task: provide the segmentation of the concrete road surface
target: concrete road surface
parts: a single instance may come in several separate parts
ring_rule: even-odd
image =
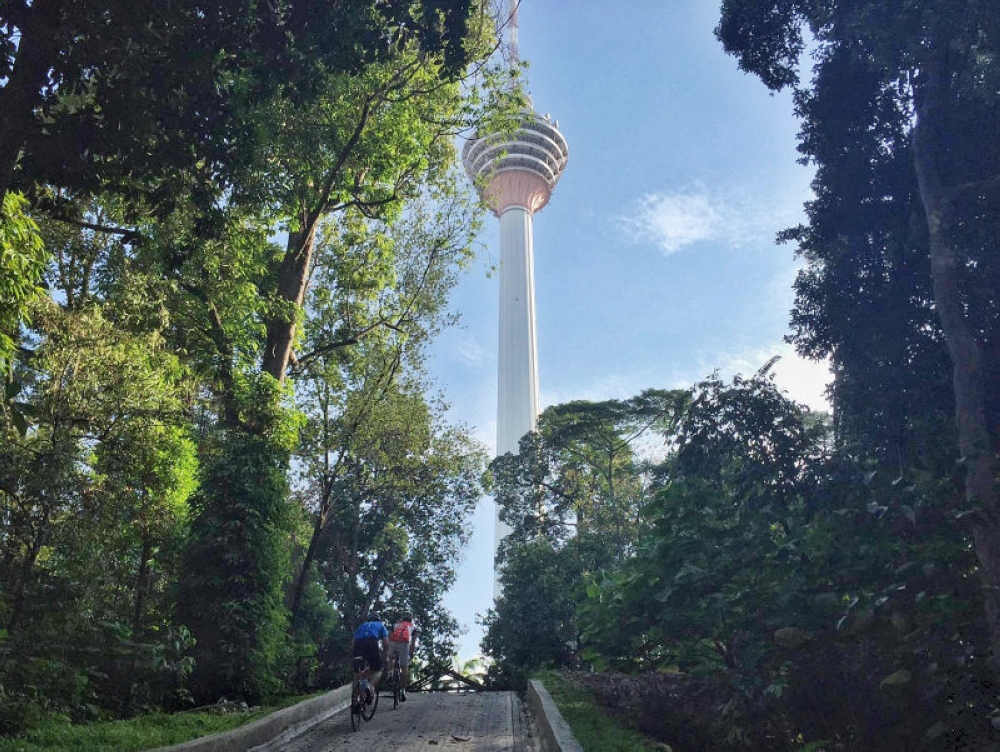
[[[259,752],[321,752],[348,750],[384,750],[388,752],[432,752],[436,750],[455,752],[538,752],[522,704],[514,692],[489,692],[462,694],[413,692],[408,695],[408,700],[393,711],[391,696],[382,695],[376,715],[357,731],[352,731],[347,709],[317,724],[301,735],[286,741],[280,740],[258,748]]]

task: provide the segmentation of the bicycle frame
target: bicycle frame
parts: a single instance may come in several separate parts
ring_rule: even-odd
[[[390,676],[390,683],[393,695],[393,706],[395,710],[400,702],[400,698],[402,675],[402,671],[398,652],[393,651],[393,659],[392,668]]]
[[[378,691],[371,683],[370,679],[371,671],[366,659],[362,656],[355,656],[352,664],[354,675],[352,685],[351,701],[349,712],[352,729],[356,731],[359,727],[361,718],[368,722],[374,716],[378,703]],[[374,694],[374,698],[371,704],[366,703],[362,687],[362,681],[367,681]]]

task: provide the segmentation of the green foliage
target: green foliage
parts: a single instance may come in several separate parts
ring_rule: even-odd
[[[400,48],[411,46],[440,62],[442,79],[454,79],[479,51],[468,44],[476,3],[446,0],[341,3],[294,0],[268,10],[249,0],[195,1],[160,4],[72,0],[51,8],[16,2],[5,5],[0,16],[0,89],[5,117],[0,120],[0,140],[5,146],[0,163],[0,198],[11,183],[29,188],[37,182],[81,192],[109,189],[131,198],[141,194],[157,199],[160,217],[169,213],[172,200],[191,189],[213,199],[239,174],[242,165],[267,148],[273,134],[255,126],[255,112],[279,98],[302,103],[320,102],[326,94],[317,83],[318,72],[358,72],[398,56]],[[88,148],[81,150],[81,133]]]
[[[186,630],[170,626],[168,584],[175,574],[197,467],[193,443],[181,419],[181,400],[186,392],[185,372],[156,336],[137,337],[116,329],[96,306],[70,313],[49,305],[37,305],[32,323],[41,342],[32,359],[16,372],[30,401],[32,425],[23,435],[4,425],[6,440],[0,454],[0,504],[5,522],[0,540],[0,614],[7,631],[0,647],[0,681],[5,691],[6,725],[15,730],[55,712],[78,719],[91,718],[105,711],[126,712],[181,701],[188,667]]]
[[[492,465],[495,496],[503,518],[513,529],[500,551],[501,583],[506,583],[503,595],[484,620],[487,630],[482,647],[494,660],[494,681],[506,675],[515,677],[540,665],[567,665],[574,661],[579,637],[574,605],[582,596],[581,581],[588,576],[600,577],[628,558],[647,523],[641,513],[650,480],[648,461],[639,461],[639,453],[663,456],[662,441],[674,428],[690,397],[686,391],[647,390],[633,399],[595,403],[575,402],[548,408],[539,419],[539,431],[522,437],[519,454],[497,458]]]
[[[97,752],[129,752],[182,743],[210,735],[227,731],[260,719],[276,711],[307,699],[311,696],[293,696],[273,705],[248,708],[240,708],[227,712],[217,712],[215,708],[177,713],[150,713],[126,720],[105,721],[84,725],[69,724],[65,718],[51,718],[42,726],[18,737],[7,739],[0,736],[0,752],[33,752],[45,750],[85,750]]]
[[[997,180],[1000,164],[994,142],[1000,104],[996,89],[1000,20],[994,3],[956,4],[919,0],[896,6],[883,2],[781,3],[770,12],[760,3],[726,0],[716,34],[745,70],[759,75],[769,88],[792,87],[801,122],[800,151],[816,167],[815,198],[806,205],[808,224],[784,232],[781,239],[795,242],[806,263],[797,280],[792,341],[807,355],[832,359],[837,448],[821,490],[829,505],[815,540],[837,541],[852,556],[838,557],[822,550],[831,572],[849,573],[855,583],[839,631],[861,630],[851,648],[811,641],[799,670],[816,658],[871,672],[874,681],[859,682],[866,703],[852,709],[859,747],[874,741],[878,723],[893,727],[902,747],[936,749],[957,743],[993,745],[995,732],[986,719],[999,704],[987,666],[1000,645],[995,515],[969,511],[996,508],[996,455],[1000,409],[995,390],[1000,323],[996,308]],[[798,66],[806,29],[812,38],[812,77],[806,81]],[[921,721],[908,727],[904,707],[919,707]],[[964,711],[956,713],[942,697],[962,697]],[[829,700],[818,688],[805,704]],[[974,610],[983,604],[986,623]]]
[[[419,390],[420,383],[394,385],[376,379],[371,382],[347,382],[346,405],[326,401],[333,395],[324,393],[306,430],[301,465],[308,471],[297,494],[312,517],[313,528],[295,586],[304,594],[318,581],[349,632],[368,610],[412,611],[422,628],[421,649],[425,660],[448,664],[458,626],[439,602],[452,583],[459,550],[470,534],[467,522],[481,494],[480,480],[484,463],[482,451],[463,431],[443,426]],[[303,628],[303,595],[296,596],[292,590],[296,632]],[[331,658],[344,662],[349,644],[343,641],[333,646]]]
[[[522,667],[584,664],[600,671],[628,671],[633,677],[597,676],[593,683],[607,704],[671,745],[720,749],[795,749],[812,744],[862,750],[885,747],[888,739],[906,749],[935,749],[964,737],[992,743],[991,710],[995,705],[981,595],[973,575],[977,562],[963,533],[957,483],[916,467],[899,479],[884,474],[874,462],[866,466],[830,441],[827,422],[784,398],[763,369],[759,374],[725,383],[714,377],[696,386],[664,437],[670,450],[649,477],[638,540],[626,556],[601,550],[586,531],[548,537],[525,525],[506,546],[502,597],[487,618],[484,648],[494,659],[491,680],[515,686],[523,679]],[[498,476],[501,489],[514,478],[525,487],[552,474],[532,474],[543,440],[522,443],[521,475]],[[568,485],[566,508],[587,490]]]
[[[557,550],[548,541],[537,540],[510,548],[500,579],[504,591],[482,621],[486,629],[482,644],[483,651],[495,659],[490,668],[490,679],[495,682],[502,676],[514,677],[542,666],[567,666],[574,660],[572,647],[576,642],[575,605],[579,597],[577,593],[582,572],[582,563],[574,546],[567,546]]]
[[[248,381],[236,410],[246,422],[267,427],[267,432],[255,435],[242,430],[225,431],[203,449],[201,482],[190,537],[185,554],[178,601],[178,614],[197,640],[193,690],[196,698],[238,697],[256,701],[281,692],[282,661],[288,659],[285,632],[287,618],[282,592],[290,573],[286,537],[293,523],[286,499],[288,490],[285,472],[296,433],[296,415],[279,405],[279,386],[266,374],[259,374],[254,382]]]
[[[37,225],[25,212],[27,202],[22,195],[13,192],[3,196],[0,208],[0,365],[5,373],[9,370],[15,345],[19,338],[20,325],[27,321],[30,304],[40,296],[41,290],[38,285],[48,258]],[[9,397],[3,401],[6,408]]]
[[[448,426],[423,372],[426,344],[452,320],[447,295],[470,258],[479,218],[454,151],[454,134],[516,105],[491,63],[496,18],[477,1],[287,2],[273,8],[242,0],[126,4],[73,0],[59,4],[9,3],[0,7],[0,195],[4,196],[0,359],[7,373],[0,423],[0,683],[8,728],[24,728],[53,715],[84,721],[228,696],[255,699],[335,680],[354,619],[373,604],[417,614],[427,664],[446,665],[459,627],[440,604],[469,533],[467,520],[481,493],[484,455],[465,430]],[[461,81],[468,61],[483,63]]]

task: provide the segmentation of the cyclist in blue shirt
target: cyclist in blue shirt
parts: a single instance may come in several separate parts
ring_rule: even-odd
[[[365,657],[370,670],[369,677],[372,689],[377,686],[382,674],[383,658],[387,651],[388,631],[376,614],[369,614],[365,621],[354,630],[353,655]],[[372,693],[370,700],[366,695],[366,701],[370,703],[375,699]]]

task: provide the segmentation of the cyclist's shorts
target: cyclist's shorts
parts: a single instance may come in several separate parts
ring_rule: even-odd
[[[400,668],[407,668],[409,660],[409,642],[403,642],[388,640],[389,648],[388,653],[389,665],[391,668],[393,654],[398,654],[399,658]]]
[[[379,642],[377,638],[373,637],[366,637],[354,641],[353,652],[354,656],[362,656],[367,660],[369,668],[373,671],[380,670],[383,666],[379,646]]]

